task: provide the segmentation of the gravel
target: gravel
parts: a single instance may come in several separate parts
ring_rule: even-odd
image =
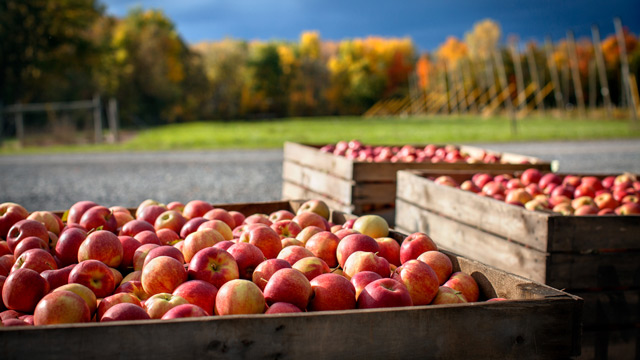
[[[195,198],[215,203],[273,201],[281,198],[282,149],[270,150],[233,150],[211,151],[85,154],[16,155],[0,157],[0,203],[9,201],[21,204],[30,211],[67,209],[76,202],[82,200],[91,200],[106,206],[119,205],[129,207],[135,207],[144,200],[150,198],[166,203],[173,201],[186,202]],[[488,144],[473,144],[489,149],[538,157],[547,160],[558,160],[560,172],[615,173],[628,171],[640,174],[640,140],[616,140],[608,141],[528,143]]]

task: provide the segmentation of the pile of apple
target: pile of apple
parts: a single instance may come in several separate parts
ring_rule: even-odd
[[[543,173],[536,169],[531,168],[524,171],[519,175],[503,174],[494,176],[486,173],[475,173],[470,180],[466,180],[459,184],[450,176],[445,175],[436,177],[433,181],[442,185],[455,187],[499,200],[517,206],[522,206],[529,210],[550,211],[565,215],[635,215],[640,214],[640,181],[632,174],[627,173],[614,176],[607,176],[601,179],[595,176],[561,175],[553,173]]]
[[[98,321],[159,319],[237,314],[277,313],[407,306],[479,301],[479,288],[472,276],[461,272],[452,272],[452,262],[425,233],[413,233],[400,244],[389,236],[389,226],[383,218],[373,215],[361,216],[338,226],[329,222],[330,210],[324,202],[315,199],[305,202],[296,213],[285,210],[247,216],[235,211],[227,211],[200,200],[165,205],[146,199],[134,212],[122,207],[105,207],[90,201],[78,201],[61,217],[50,211],[28,212],[17,203],[0,204],[0,285],[2,296],[0,319],[3,326],[41,325]]]
[[[363,145],[359,140],[352,140],[350,141],[340,141],[335,144],[328,144],[321,147],[320,151],[346,157],[350,159],[365,162],[397,162],[436,163],[440,162],[455,163],[463,162],[466,163],[501,163],[501,154],[490,152],[480,152],[473,156],[463,151],[456,145],[447,145],[441,146],[430,144],[423,147],[417,147],[413,145],[393,146],[379,146]],[[529,163],[525,159],[524,163]]]

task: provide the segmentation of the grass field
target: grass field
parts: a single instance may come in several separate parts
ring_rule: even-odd
[[[310,143],[326,143],[341,140],[358,139],[365,143],[390,144],[462,143],[532,141],[640,138],[640,129],[631,130],[628,120],[572,120],[547,117],[531,117],[517,121],[517,132],[513,134],[510,120],[504,116],[485,119],[474,116],[422,116],[418,117],[388,117],[372,118],[350,117],[293,118],[248,122],[201,122],[167,125],[139,131],[127,140],[116,144],[36,147],[18,148],[15,140],[4,141],[0,154],[55,152],[118,151],[192,150],[234,148],[278,148],[286,141]]]

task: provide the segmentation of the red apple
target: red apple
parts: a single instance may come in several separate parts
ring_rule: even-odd
[[[88,307],[92,317],[97,308],[97,299],[93,291],[87,287],[81,284],[75,283],[69,283],[52,290],[52,292],[61,291],[69,291],[74,293],[80,296],[84,300]]]
[[[389,278],[382,278],[367,284],[358,297],[357,304],[357,308],[363,309],[374,308],[396,307],[411,306],[413,305],[409,291],[403,284],[396,280]]]
[[[139,207],[136,213],[136,219],[148,222],[150,224],[153,226],[158,216],[167,210],[165,206],[159,205],[149,205],[142,208],[141,210]]]
[[[262,224],[269,226],[273,223],[269,220],[268,215],[260,213],[250,215],[244,219],[243,224],[248,225],[259,223]],[[237,227],[237,223],[236,221],[236,225]]]
[[[303,229],[309,226],[315,226],[321,229],[325,230],[329,230],[326,225],[326,221],[327,221],[324,217],[313,212],[305,211],[297,214],[292,221],[296,222]]]
[[[292,304],[284,302],[277,302],[269,306],[269,307],[265,313],[266,314],[270,314],[291,313],[298,313],[302,312],[302,310],[296,306]]]
[[[158,237],[155,231],[148,230],[144,230],[134,235],[134,238],[144,245],[145,244],[152,244],[161,245],[160,239]]]
[[[459,291],[445,286],[440,286],[436,297],[432,300],[431,305],[451,304],[462,303],[467,303],[467,301],[463,294]]]
[[[216,296],[215,303],[215,314],[224,316],[225,315],[256,314],[261,314],[265,312],[265,299],[263,294],[259,287],[251,281],[242,279],[235,279],[227,282],[220,288]]]
[[[481,188],[479,187],[470,180],[464,180],[460,185],[460,189],[467,191],[469,191],[475,193],[479,193],[481,190]]]
[[[551,173],[546,173],[541,177],[539,182],[538,183],[540,187],[540,188],[544,189],[550,184],[554,184],[558,185],[562,184],[562,178],[560,178],[557,174]]]
[[[521,181],[526,186],[530,184],[538,184],[542,177],[542,173],[538,169],[532,168],[531,168],[524,170],[520,177]]]
[[[286,268],[291,268],[291,264],[283,259],[267,259],[258,265],[254,270],[252,277],[252,281],[263,291],[268,281],[275,272],[281,269]]]
[[[16,259],[23,253],[28,250],[33,249],[39,249],[44,250],[48,252],[49,250],[49,245],[45,241],[38,237],[31,236],[25,238],[21,241],[17,245],[13,254]]]
[[[91,316],[89,308],[83,299],[78,295],[70,291],[63,290],[49,293],[40,300],[34,310],[34,325],[38,326],[45,325],[79,323],[90,322]]]
[[[69,283],[77,283],[87,287],[93,291],[97,298],[103,298],[113,293],[116,286],[114,275],[110,268],[102,262],[97,260],[87,260],[78,264],[74,267],[69,275]]]
[[[122,246],[123,250],[123,255],[122,260],[119,267],[121,269],[126,270],[133,267],[133,259],[135,252],[142,244],[137,240],[130,236],[122,235],[117,237]]]
[[[171,293],[181,284],[187,280],[187,273],[182,262],[168,256],[160,256],[153,259],[144,266],[142,270],[141,281],[145,292],[151,295],[162,293]]]
[[[292,268],[297,270],[304,274],[310,282],[314,278],[322,274],[329,273],[331,270],[327,264],[322,259],[315,257],[307,257],[299,260],[293,264],[292,263]]]
[[[181,284],[174,290],[173,295],[182,297],[190,303],[198,306],[207,312],[208,315],[213,315],[216,297],[218,290],[215,286],[205,281],[199,280],[190,280]]]
[[[328,231],[320,231],[309,238],[304,245],[305,248],[309,250],[312,255],[320,258],[326,262],[329,267],[333,268],[338,266],[337,253],[336,253],[338,245],[341,242],[338,236]]]
[[[205,201],[201,200],[191,200],[185,204],[182,214],[187,220],[197,217],[203,217],[203,215],[214,208],[211,204]]]
[[[8,202],[0,204],[0,238],[4,239],[6,238],[10,228],[16,223],[21,220],[26,219],[29,215],[28,211],[22,206],[16,203]]]
[[[214,247],[208,247],[197,252],[189,264],[188,271],[189,279],[203,280],[210,283],[219,289],[224,283],[230,280],[239,278],[239,269],[235,259],[230,253],[222,249]]]
[[[292,265],[299,260],[306,257],[313,257],[315,256],[311,251],[306,248],[302,246],[296,245],[298,246],[289,246],[282,249],[276,258],[279,259],[284,260],[291,265]]]
[[[151,319],[159,319],[163,317],[168,311],[180,305],[188,304],[188,301],[180,296],[174,295],[170,293],[159,293],[150,297],[144,302],[143,307]]]
[[[47,230],[52,232],[57,235],[59,235],[64,226],[64,225],[60,217],[49,211],[33,211],[26,219],[35,220],[41,222],[47,229]]]
[[[229,212],[224,209],[220,208],[214,208],[203,215],[204,218],[208,220],[219,220],[224,222],[231,229],[235,228],[237,225],[234,218]]]
[[[169,203],[166,206],[168,210],[175,210],[181,213],[183,212],[185,206],[186,205],[179,201],[173,201]]]
[[[25,238],[32,236],[38,237],[48,243],[49,241],[49,232],[43,224],[35,220],[24,219],[17,222],[10,228],[6,238],[7,244],[12,253],[14,252],[17,244]]]
[[[377,273],[370,271],[362,271],[355,274],[351,277],[350,282],[353,284],[356,291],[356,301],[362,291],[367,285],[375,280],[382,279],[383,277]]]
[[[156,244],[142,244],[135,250],[132,258],[134,271],[141,271],[143,267],[145,258],[152,249],[161,246]]]
[[[185,239],[190,234],[198,230],[198,227],[203,223],[209,221],[203,217],[196,217],[187,221],[178,233],[180,234],[180,238]]]
[[[11,272],[11,268],[12,268],[15,262],[15,257],[11,254],[8,254],[0,256],[0,275],[2,276],[6,276]]]
[[[302,230],[295,238],[300,241],[305,245],[308,240],[314,235],[320,232],[327,231],[323,228],[322,228],[315,226],[309,226],[307,227],[302,229]]]
[[[122,282],[114,291],[114,294],[119,293],[130,293],[136,296],[141,302],[146,300],[151,296],[145,292],[142,286],[141,281],[137,280],[130,280],[124,281],[124,278]]]
[[[298,235],[303,229],[297,223],[292,220],[284,219],[286,220],[279,220],[275,222],[270,226],[281,238],[288,237],[294,237]]]
[[[86,210],[80,219],[79,224],[88,231],[100,228],[104,231],[115,232],[117,228],[117,223],[116,219],[110,209],[106,207],[98,205],[90,208]]]
[[[121,292],[110,295],[101,300],[99,304],[97,309],[96,318],[100,322],[103,316],[109,309],[115,305],[123,303],[130,303],[142,308],[142,305],[139,299],[134,294],[125,292]]]
[[[472,181],[477,187],[481,189],[489,182],[493,180],[493,178],[490,174],[484,173],[477,173],[472,176]]]
[[[401,245],[400,250],[400,260],[401,264],[413,259],[417,259],[421,254],[427,251],[438,250],[436,245],[433,241],[429,236],[425,234],[420,232],[416,232],[411,234],[404,239]]]
[[[269,216],[269,220],[273,223],[274,223],[281,220],[291,220],[295,217],[294,213],[288,210],[277,210],[279,211],[272,212]]]
[[[129,303],[119,303],[109,308],[103,315],[100,320],[101,322],[120,321],[143,320],[147,320],[151,319],[147,313],[142,307],[135,304]]]
[[[40,300],[49,290],[49,286],[46,280],[40,276],[39,272],[26,268],[22,268],[11,272],[7,277],[2,288],[2,300],[7,309],[29,313],[33,311]]]
[[[199,230],[190,234],[185,238],[184,243],[182,250],[184,257],[185,262],[188,264],[197,252],[205,248],[211,247],[217,243],[225,240],[223,236],[217,231],[212,229],[202,229],[204,230]]]
[[[205,310],[196,305],[192,304],[183,304],[175,307],[166,312],[161,319],[164,320],[183,318],[206,317],[208,315]]]
[[[155,232],[162,246],[163,245],[173,245],[178,242],[181,238],[179,234],[174,231],[170,229],[161,229]]]
[[[496,195],[500,195],[504,196],[506,188],[505,187],[502,183],[495,181],[490,181],[483,187],[481,193],[487,195],[485,196],[493,197]]]
[[[246,242],[254,245],[259,248],[267,259],[276,258],[282,249],[282,244],[279,235],[271,228],[267,226],[258,226],[244,231],[239,240],[241,242]]]
[[[580,206],[574,210],[573,215],[577,216],[588,215],[597,215],[599,211],[598,207],[596,205],[590,204],[585,204]]]
[[[445,186],[453,187],[457,187],[459,186],[458,182],[454,180],[451,176],[443,175],[439,176],[433,180],[435,182],[434,183]]]
[[[68,284],[69,275],[73,269],[77,264],[72,264],[65,267],[58,269],[44,270],[39,274],[47,281],[49,285],[50,291],[52,291],[61,286]]]
[[[78,249],[87,236],[87,232],[83,229],[77,228],[69,228],[61,234],[56,244],[54,253],[61,263],[63,265],[67,265],[77,263],[78,259]]]
[[[198,228],[198,230],[208,229],[212,229],[218,231],[222,236],[226,240],[232,240],[234,237],[231,229],[225,222],[221,220],[213,219],[214,220],[209,220],[201,224]]]
[[[505,197],[505,202],[512,204],[516,204],[523,205],[529,201],[533,199],[533,196],[523,188],[515,188],[506,192]]]
[[[344,277],[350,279],[359,272],[366,271],[371,271],[376,273],[383,277],[390,277],[390,272],[389,263],[386,259],[371,252],[359,251],[354,251],[347,259],[343,268]]]
[[[344,277],[333,273],[328,273],[317,276],[310,281],[313,292],[312,298],[308,306],[310,311],[350,310],[356,308],[356,291],[354,285]]]
[[[451,275],[451,277],[442,285],[448,287],[461,292],[467,300],[469,302],[474,302],[478,301],[479,295],[479,288],[477,283],[474,278],[470,275],[463,272],[456,272]]]
[[[448,280],[451,275],[453,270],[453,266],[451,261],[449,257],[443,253],[439,251],[432,250],[423,253],[419,256],[418,256],[417,260],[424,262],[432,268],[436,274],[438,278],[438,284],[441,285]]]
[[[85,200],[83,201],[79,201],[75,203],[70,207],[67,218],[67,224],[79,224],[82,216],[89,209],[95,206],[98,206],[98,204],[92,201]]]
[[[161,245],[150,250],[144,260],[143,268],[152,260],[157,257],[162,256],[168,256],[178,260],[181,264],[185,263],[183,255],[181,251],[174,247],[169,245]]]
[[[581,180],[581,184],[590,187],[595,191],[598,191],[604,189],[601,180],[594,176],[583,176]]]
[[[176,232],[180,232],[182,228],[188,220],[179,212],[174,210],[167,210],[156,217],[154,224],[155,231],[166,228],[170,229]]]
[[[405,262],[393,272],[392,278],[404,284],[410,293],[413,305],[426,305],[430,303],[436,295],[438,291],[439,283],[438,277],[431,267],[422,261],[416,260],[410,260]]]
[[[155,231],[154,226],[148,222],[143,220],[134,219],[126,223],[120,230],[119,235],[125,236],[129,236],[133,237],[139,233],[143,231]]]
[[[267,283],[264,290],[264,296],[268,306],[278,302],[285,302],[290,303],[296,306],[301,310],[305,310],[313,294],[310,282],[305,275],[295,269],[284,268],[279,270],[274,273]]]
[[[369,236],[362,234],[352,234],[344,237],[340,242],[336,250],[337,258],[339,264],[341,268],[344,268],[344,265],[347,259],[353,252],[358,251],[367,251],[375,253],[379,251],[379,246],[375,239]]]
[[[50,270],[57,269],[57,264],[53,256],[48,251],[39,248],[31,249],[26,251],[17,258],[12,266],[11,273],[21,268],[28,268],[40,273],[46,270]]]
[[[614,210],[615,214],[620,215],[636,215],[640,214],[640,204],[632,202],[628,202],[621,205]]]
[[[261,250],[256,246],[250,243],[243,242],[239,242],[234,244],[227,249],[227,252],[233,256],[237,263],[240,279],[251,280],[254,269],[262,262],[266,259]]]
[[[112,210],[114,216],[116,220],[116,226],[118,230],[123,229],[121,228],[129,222],[135,220],[135,219],[131,213],[127,210],[126,212],[124,211],[118,211],[114,210],[114,206],[109,209]]]
[[[574,212],[574,210],[570,203],[564,202],[553,207],[552,210],[554,212],[559,213],[563,215],[572,215]]]
[[[112,232],[104,230],[99,230],[89,234],[81,244],[78,250],[78,262],[80,262],[91,259],[100,261],[111,267],[118,267],[122,262],[124,250],[122,244],[117,236]]]
[[[236,227],[244,223],[245,217],[245,215],[237,211],[229,211],[229,214],[233,217],[234,221],[234,223]]]

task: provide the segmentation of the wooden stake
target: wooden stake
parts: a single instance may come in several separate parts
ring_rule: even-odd
[[[544,110],[544,106],[543,99],[541,91],[542,87],[538,72],[534,54],[533,50],[533,46],[528,46],[527,57],[530,72],[532,79],[536,86],[535,98],[536,100],[536,107],[541,110]]]
[[[478,109],[476,103],[474,94],[477,90],[477,86],[474,82],[474,78],[472,74],[470,63],[471,59],[467,58],[463,62],[463,66],[462,70],[466,79],[469,83],[469,91],[468,91],[470,98],[467,99],[467,102],[472,112],[477,113]]]
[[[562,94],[561,85],[556,64],[553,58],[553,46],[548,36],[545,40],[545,48],[547,60],[547,64],[549,69],[551,80],[553,84],[554,97],[556,102],[556,107],[563,111],[565,106]]]
[[[117,99],[111,98],[108,103],[108,117],[109,127],[112,134],[114,144],[119,142],[119,121],[118,112]]]
[[[612,105],[608,83],[605,64],[601,46],[601,43],[598,26],[594,24],[592,27],[592,33],[594,50],[595,58],[601,89],[600,91],[603,97],[603,100],[607,115],[608,118],[613,118]]]
[[[596,108],[597,93],[596,89],[597,85],[596,68],[595,61],[592,59],[589,63],[589,107],[591,112],[595,113],[597,106]]]
[[[623,82],[624,89],[623,89],[629,108],[633,127],[637,127],[637,105],[635,99],[632,95],[629,67],[627,56],[626,47],[621,21],[619,18],[615,18],[614,22],[617,38],[618,46],[620,50],[620,58]]]
[[[523,74],[520,57],[517,48],[517,40],[514,39],[509,46],[515,71],[516,79],[517,94],[518,106],[518,110],[520,111],[525,107],[526,103]]]
[[[578,108],[578,113],[580,117],[585,117],[585,105],[584,98],[580,76],[578,66],[577,52],[576,49],[574,35],[572,31],[567,31],[567,41],[569,57],[570,61],[569,61],[571,73],[572,75],[576,100]]]
[[[511,121],[511,131],[512,135],[517,135],[517,122],[515,110],[513,107],[511,97],[509,85],[506,76],[502,55],[497,52],[499,51],[494,51],[494,57],[497,64],[498,71],[503,93],[506,89],[506,96],[505,101]]]
[[[95,143],[102,143],[102,120],[101,116],[100,97],[96,94],[93,99],[93,103],[94,107],[93,111],[94,127]]]

